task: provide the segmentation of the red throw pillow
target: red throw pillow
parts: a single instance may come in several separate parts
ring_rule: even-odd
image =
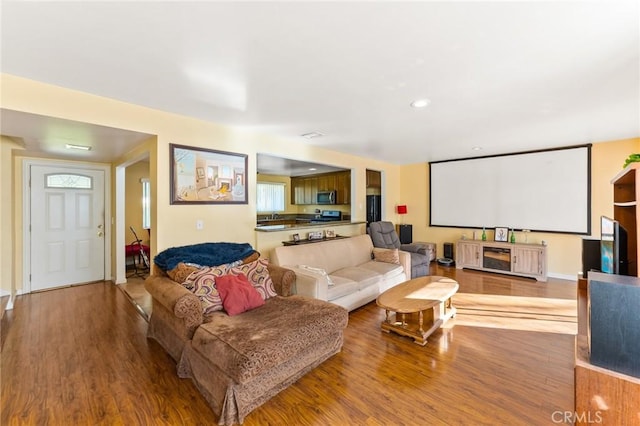
[[[225,311],[231,316],[236,315],[263,305],[265,302],[260,295],[249,282],[245,275],[224,275],[216,278],[216,286],[222,300]]]

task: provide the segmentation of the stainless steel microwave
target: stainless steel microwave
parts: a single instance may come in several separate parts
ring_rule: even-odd
[[[336,204],[336,191],[334,190],[332,191],[319,191],[317,192],[316,203],[319,204]]]

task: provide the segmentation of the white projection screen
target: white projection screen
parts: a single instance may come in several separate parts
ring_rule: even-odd
[[[429,163],[430,187],[430,226],[442,227],[486,228],[503,227],[535,231],[580,234],[590,234],[591,227],[590,172],[590,158],[591,144],[540,151],[535,151],[494,156],[434,162]]]

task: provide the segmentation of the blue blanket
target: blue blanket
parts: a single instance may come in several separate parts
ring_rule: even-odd
[[[180,262],[197,264],[203,266],[216,266],[234,262],[245,258],[255,252],[251,245],[247,243],[238,243],[219,242],[215,243],[204,243],[170,248],[163,251],[154,257],[154,261],[155,265],[164,270],[169,271],[175,268]]]

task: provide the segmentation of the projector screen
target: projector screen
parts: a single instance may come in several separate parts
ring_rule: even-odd
[[[590,160],[591,144],[550,150],[434,162],[429,163],[430,189],[430,225],[440,227],[488,228],[503,227],[543,232],[590,234],[591,223],[590,176]]]

